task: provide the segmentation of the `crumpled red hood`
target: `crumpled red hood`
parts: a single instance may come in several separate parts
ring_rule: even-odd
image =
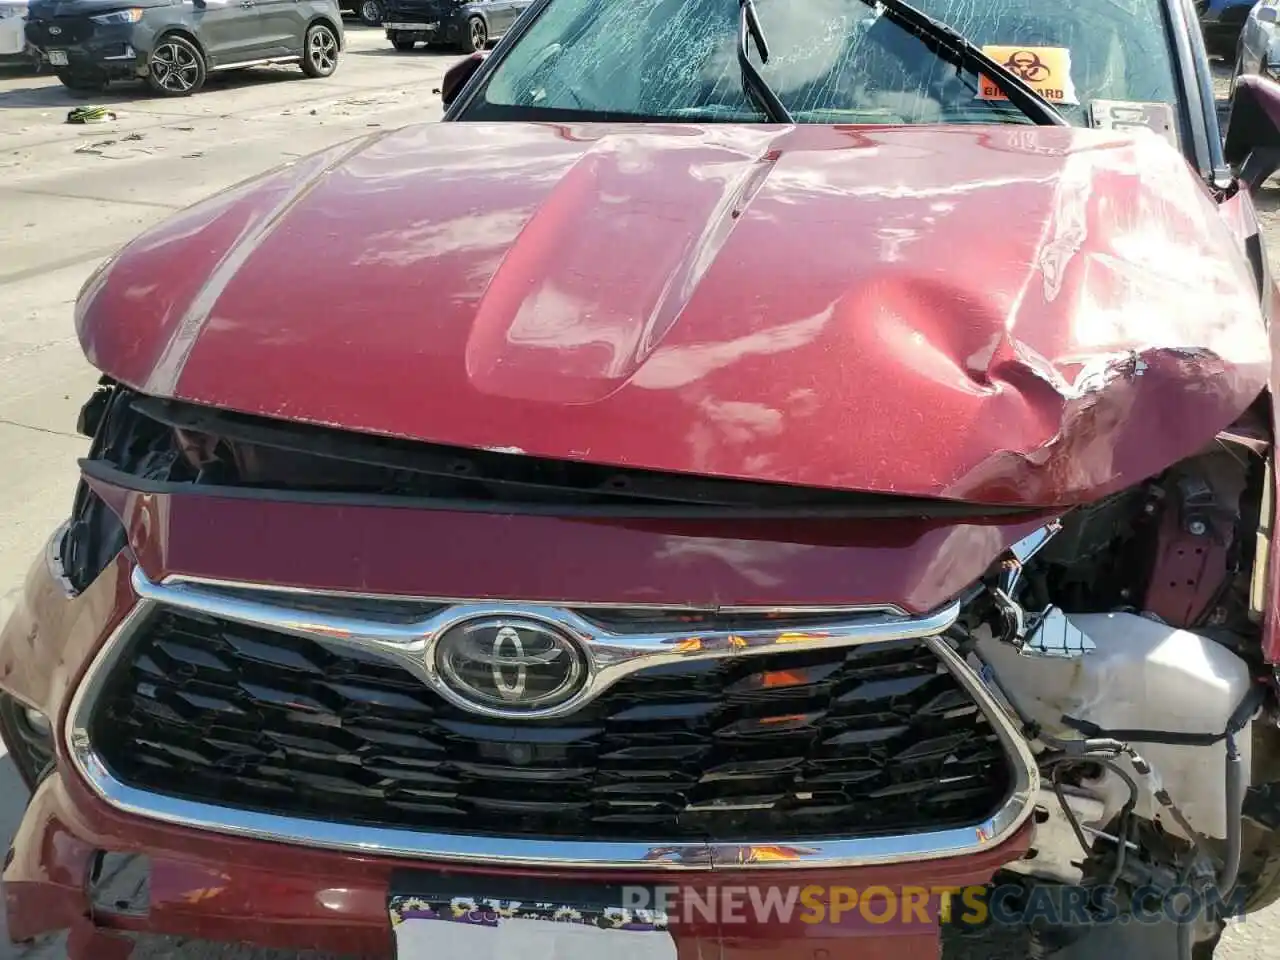
[[[136,240],[87,284],[77,310],[78,331],[91,362],[144,392],[264,415],[443,443],[624,466],[993,503],[1052,505],[1084,501],[1146,477],[1199,448],[1254,400],[1266,382],[1269,350],[1254,286],[1241,248],[1183,158],[1158,138],[1028,126],[881,128],[421,124],[326,151],[193,207]]]

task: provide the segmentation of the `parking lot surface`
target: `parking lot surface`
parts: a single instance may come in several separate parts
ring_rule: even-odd
[[[394,52],[381,32],[347,24],[348,49],[335,76],[325,80],[308,80],[294,67],[261,68],[213,77],[205,91],[189,99],[157,100],[140,88],[116,90],[90,101],[74,98],[50,75],[0,70],[0,382],[0,490],[0,594],[16,584],[44,538],[66,516],[76,479],[75,459],[87,446],[73,431],[79,407],[91,391],[97,375],[82,358],[72,327],[71,309],[79,287],[101,261],[138,232],[184,206],[281,163],[343,141],[414,122],[438,120],[442,112],[435,89],[455,55]],[[295,960],[297,954],[164,942],[150,943],[135,954],[137,960]],[[1263,960],[1280,927],[1280,912],[1273,911],[1232,929],[1219,952],[1221,960]],[[11,766],[0,757],[0,838],[6,841],[18,823],[25,794]],[[62,960],[66,953],[59,939],[10,948],[0,925],[0,960]],[[1280,269],[1280,187],[1272,186],[1261,199],[1274,266]],[[87,102],[108,107],[116,119],[80,127],[65,123],[66,112]],[[973,960],[996,960],[985,948]],[[1001,957],[1017,957],[1017,946]]]
[[[344,141],[442,115],[437,89],[444,71],[459,56],[431,52],[395,53],[382,32],[347,22],[348,49],[331,79],[309,80],[295,67],[268,67],[212,76],[204,92],[190,98],[163,100],[148,96],[143,86],[114,85],[105,95],[86,100],[71,95],[52,75],[0,68],[0,365],[0,489],[0,594],[19,582],[32,555],[68,510],[76,479],[75,459],[87,446],[75,432],[77,410],[91,392],[97,375],[84,361],[74,336],[71,308],[80,285],[106,256],[150,225],[189,204],[282,163]],[[158,943],[137,952],[136,957],[185,960],[282,960],[279,953]],[[11,765],[0,759],[0,831],[6,844],[18,821],[26,794]],[[0,934],[0,960],[61,960],[66,954],[59,940],[12,949]],[[108,106],[117,119],[87,126],[66,124],[67,111],[85,104]]]

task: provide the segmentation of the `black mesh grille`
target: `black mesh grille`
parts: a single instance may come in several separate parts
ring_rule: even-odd
[[[403,669],[349,649],[194,615],[164,611],[154,615],[139,633],[99,699],[91,730],[98,751],[117,777],[137,787],[194,800],[336,821],[472,834],[615,840],[692,839],[722,841],[850,836],[974,824],[994,812],[1010,791],[1009,761],[985,718],[957,681],[916,641],[868,645],[846,651],[792,652],[651,669],[627,679],[570,719],[517,723],[489,721],[446,704]]]
[[[55,47],[81,43],[89,39],[93,34],[93,23],[86,17],[58,17],[47,20],[28,19],[25,29],[27,39],[39,47],[50,46]],[[50,28],[56,28],[58,32],[53,34]]]

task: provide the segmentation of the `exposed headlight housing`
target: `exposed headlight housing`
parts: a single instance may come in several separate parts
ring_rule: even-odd
[[[90,17],[93,23],[105,25],[136,23],[141,20],[143,12],[141,8],[130,8]]]

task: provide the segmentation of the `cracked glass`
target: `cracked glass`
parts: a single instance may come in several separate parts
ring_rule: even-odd
[[[736,0],[552,0],[494,70],[464,119],[613,119],[762,122],[764,115],[744,94],[736,53],[739,7]],[[871,3],[860,0],[758,0],[757,6],[772,56],[764,65],[752,47],[752,58],[798,123],[949,123],[1032,122],[1005,100],[984,97],[980,78],[945,61]],[[1161,0],[917,0],[916,6],[981,46],[1003,48],[997,59],[1034,69],[1039,60],[1068,67],[1069,79],[1055,105],[1072,124],[1087,125],[1091,100],[1177,103],[1175,66]]]

